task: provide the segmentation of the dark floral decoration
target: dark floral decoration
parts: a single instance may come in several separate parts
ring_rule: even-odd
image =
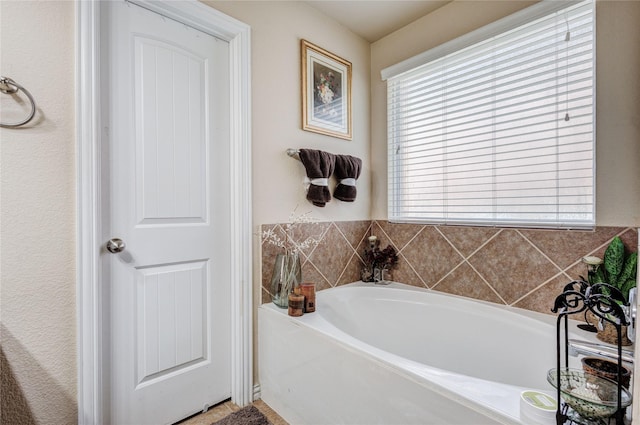
[[[377,268],[389,270],[393,268],[397,264],[398,258],[397,254],[393,246],[389,245],[381,251],[378,247],[376,247],[370,250],[365,248],[365,262],[373,269]]]
[[[379,247],[379,241],[373,236],[369,241],[369,248],[364,248],[364,265],[361,274],[361,279],[366,282],[371,282],[376,281],[382,276],[379,272],[383,270],[389,271],[398,263],[398,256],[394,247],[390,245],[381,250]]]

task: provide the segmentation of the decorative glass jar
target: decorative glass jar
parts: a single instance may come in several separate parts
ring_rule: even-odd
[[[271,288],[272,300],[274,304],[281,308],[288,308],[288,296],[291,291],[301,283],[301,265],[298,253],[291,254],[278,254],[275,261],[271,282]]]

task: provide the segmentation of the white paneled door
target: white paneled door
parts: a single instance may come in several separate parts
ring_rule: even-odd
[[[229,43],[128,2],[102,2],[107,47],[103,61],[108,107],[103,126],[109,152],[103,168],[109,186],[103,189],[103,203],[109,206],[109,225],[105,229],[105,240],[113,239],[105,252],[105,271],[111,278],[107,281],[110,360],[109,422],[116,424],[150,424],[173,423],[231,396],[230,276],[229,187]]]

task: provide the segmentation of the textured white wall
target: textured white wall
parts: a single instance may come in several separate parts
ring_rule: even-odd
[[[76,424],[75,226],[75,212],[74,53],[74,3],[67,1],[19,2],[0,1],[1,42],[0,57],[1,73],[24,85],[34,96],[38,105],[38,112],[33,123],[22,129],[0,129],[1,147],[1,200],[0,223],[1,257],[0,309],[2,358],[2,423],[37,423]],[[10,96],[0,94],[3,117],[16,116],[19,107]]]
[[[596,132],[597,147],[596,166],[596,221],[598,226],[640,226],[640,168],[637,163],[640,156],[640,77],[640,51],[637,44],[640,39],[640,1],[597,1],[596,6],[597,41],[596,52]],[[377,195],[372,198],[372,219],[383,219],[387,218],[386,195],[386,85],[381,79],[380,70],[506,16],[535,2],[515,1],[454,1],[371,45],[371,102],[372,144],[371,149],[372,191]]]

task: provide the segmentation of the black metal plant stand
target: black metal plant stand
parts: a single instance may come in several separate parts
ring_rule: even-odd
[[[566,285],[562,293],[556,299],[552,312],[558,313],[556,343],[557,341],[557,360],[556,364],[557,376],[557,391],[558,409],[556,415],[556,424],[561,425],[567,423],[576,423],[574,417],[568,414],[568,405],[561,403],[561,330],[564,326],[564,359],[565,367],[568,367],[569,348],[568,339],[568,316],[589,310],[597,317],[615,326],[617,333],[618,365],[617,393],[618,403],[617,410],[614,416],[616,425],[623,425],[625,411],[622,407],[622,375],[623,371],[622,362],[622,326],[628,326],[630,323],[621,304],[625,303],[624,297],[618,289],[605,283],[590,285],[582,280],[575,280]]]

